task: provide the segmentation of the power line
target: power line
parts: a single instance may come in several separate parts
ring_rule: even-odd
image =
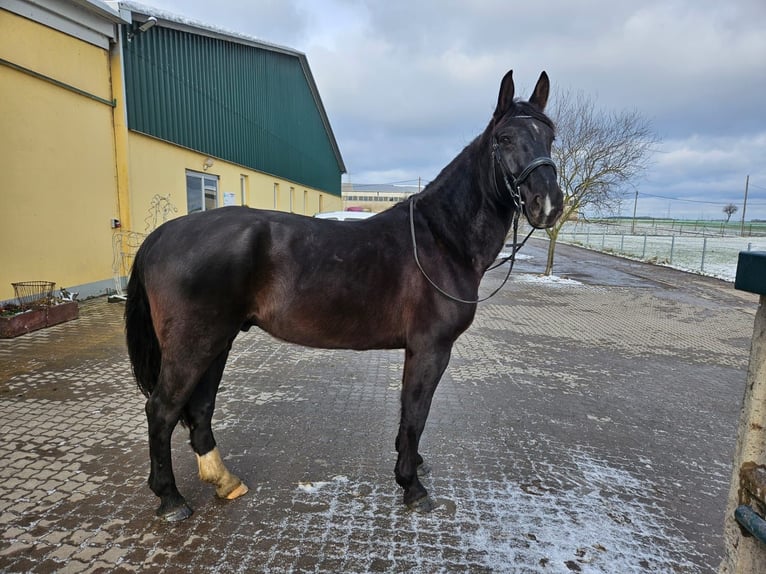
[[[720,201],[717,202],[713,201],[697,200],[678,198],[664,196],[645,193],[641,192],[641,197],[647,197],[663,199],[673,201],[684,202],[689,203],[704,204],[724,206],[731,202],[729,201],[724,202]],[[749,201],[747,205],[757,205],[761,206],[766,205],[766,202],[755,202]],[[749,187],[754,187],[751,183]]]
[[[645,193],[641,193],[641,196],[645,197],[649,197],[682,202],[702,204],[721,205],[726,205],[722,202],[718,202],[699,200],[694,200],[690,199],[676,198]]]

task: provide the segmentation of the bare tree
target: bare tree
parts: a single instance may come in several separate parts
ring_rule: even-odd
[[[650,122],[635,110],[610,113],[596,109],[593,99],[581,93],[559,92],[551,115],[557,129],[552,156],[557,165],[560,186],[564,194],[564,212],[555,226],[546,230],[550,240],[545,274],[550,275],[553,266],[556,243],[561,228],[570,218],[580,216],[585,209],[601,214],[615,213],[628,189],[646,169],[651,151],[659,139],[653,130]]]
[[[738,211],[738,207],[734,204],[730,203],[723,208],[723,211],[726,215],[726,223],[728,223],[732,215]]]

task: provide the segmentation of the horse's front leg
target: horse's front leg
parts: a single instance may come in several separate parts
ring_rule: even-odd
[[[427,511],[432,510],[433,504],[417,475],[417,467],[424,462],[418,451],[420,439],[425,426],[434,392],[450,358],[451,345],[424,349],[407,348],[405,359],[402,391],[401,396],[401,416],[399,430],[396,441],[398,456],[395,471],[396,481],[404,490],[404,503],[414,510]]]

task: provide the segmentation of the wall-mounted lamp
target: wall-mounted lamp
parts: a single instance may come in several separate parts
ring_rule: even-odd
[[[151,16],[147,18],[147,19],[143,24],[138,27],[138,31],[142,33],[145,32],[151,28],[157,23],[157,19],[153,16]]]
[[[210,157],[208,157],[204,160],[203,165],[203,170],[207,171],[210,168],[214,165],[214,160]]]
[[[133,37],[139,33],[144,33],[157,24],[157,18],[153,16],[149,16],[142,24],[136,27],[134,24],[132,31],[128,32],[128,41],[132,40]]]

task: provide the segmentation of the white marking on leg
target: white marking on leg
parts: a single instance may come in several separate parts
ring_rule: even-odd
[[[216,486],[216,494],[221,498],[232,499],[241,496],[247,492],[247,487],[243,484],[239,478],[229,472],[222,460],[217,447],[203,456],[197,455],[200,479]]]

